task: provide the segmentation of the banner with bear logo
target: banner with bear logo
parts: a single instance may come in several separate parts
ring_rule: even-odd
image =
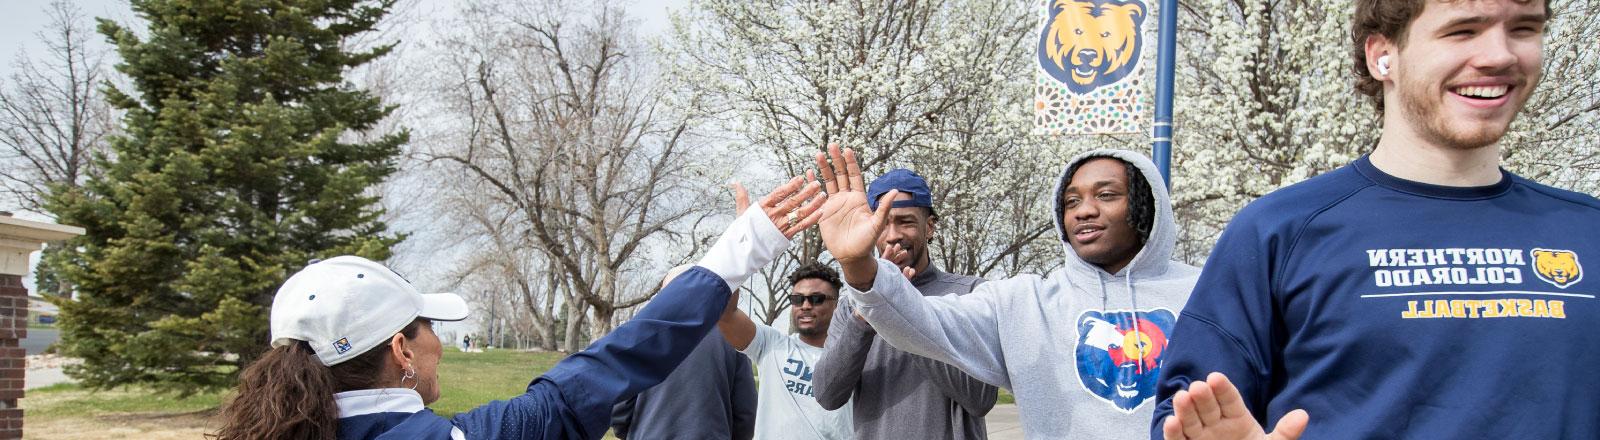
[[[1036,54],[1038,71],[1036,82],[1035,115],[1035,132],[1043,134],[1106,134],[1143,132],[1147,112],[1152,106],[1146,92],[1148,82],[1145,55],[1155,53],[1154,41],[1157,22],[1149,4],[1141,0],[1043,0],[1040,5],[1042,17]]]

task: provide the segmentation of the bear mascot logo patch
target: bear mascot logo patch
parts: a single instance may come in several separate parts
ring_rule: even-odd
[[[1566,288],[1580,281],[1582,277],[1582,269],[1576,253],[1568,250],[1561,250],[1539,249],[1532,250],[1534,271],[1540,279],[1560,288]]]
[[[1147,14],[1144,3],[1135,0],[1049,0],[1047,21],[1043,28],[1037,52],[1040,66],[1049,75],[1066,86],[1073,93],[1084,94],[1106,85],[1116,83],[1131,73],[1139,61],[1142,48],[1142,36],[1141,27]]]
[[[1175,313],[1165,309],[1152,309],[1136,313],[1129,311],[1085,311],[1077,321],[1078,337],[1076,352],[1077,370],[1081,383],[1088,391],[1123,411],[1130,413],[1155,395],[1159,371],[1166,352],[1168,337],[1176,318]]]

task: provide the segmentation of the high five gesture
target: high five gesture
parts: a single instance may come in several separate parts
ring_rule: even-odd
[[[830,254],[840,263],[846,283],[860,290],[869,290],[877,270],[874,260],[874,246],[877,238],[887,224],[891,203],[880,203],[876,213],[868,206],[865,183],[855,152],[848,149],[842,151],[837,144],[830,144],[826,154],[818,153],[816,159],[828,197],[819,226],[823,241]],[[883,195],[880,201],[892,201],[900,193],[896,190]]]
[[[800,232],[816,224],[822,217],[823,213],[821,209],[828,198],[828,194],[819,194],[821,187],[815,180],[815,173],[809,171],[804,178],[797,176],[775,189],[760,201],[760,206],[769,219],[786,237],[791,239]],[[748,192],[741,184],[734,182],[732,186],[735,197],[735,215],[742,215],[750,204]]]

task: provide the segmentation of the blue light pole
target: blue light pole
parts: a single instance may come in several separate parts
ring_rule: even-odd
[[[1158,68],[1156,82],[1156,96],[1155,119],[1153,130],[1152,159],[1157,166],[1164,181],[1170,192],[1172,185],[1170,169],[1171,161],[1171,142],[1173,134],[1172,122],[1178,4],[1177,0],[1162,0],[1161,7],[1158,52]]]

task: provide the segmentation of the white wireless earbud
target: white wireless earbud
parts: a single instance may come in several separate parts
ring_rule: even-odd
[[[1390,55],[1383,55],[1378,58],[1376,62],[1379,73],[1383,75],[1388,75],[1390,70]]]

